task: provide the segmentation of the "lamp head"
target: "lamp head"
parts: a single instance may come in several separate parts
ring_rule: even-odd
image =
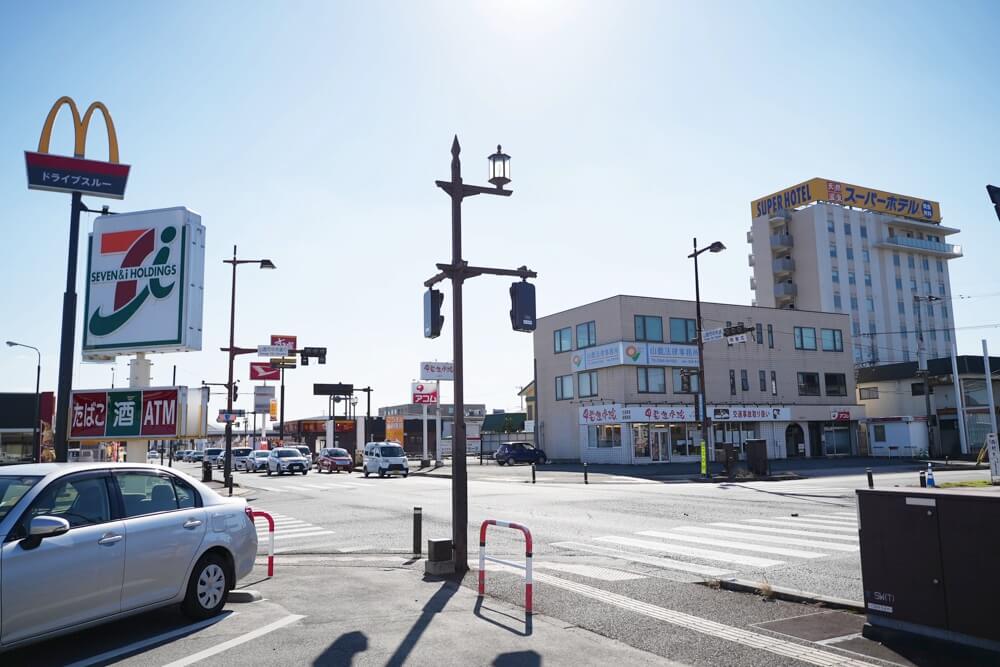
[[[7,342],[6,340],[6,344],[8,347],[12,347],[17,345],[17,343],[13,341],[8,340]]]
[[[271,260],[267,259],[262,259],[260,262],[260,269],[276,269],[275,264]]]
[[[722,242],[717,241],[713,243],[709,248],[710,252],[715,253],[721,252],[727,248]]]

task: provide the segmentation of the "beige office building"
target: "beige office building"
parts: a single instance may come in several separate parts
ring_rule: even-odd
[[[817,178],[751,202],[752,225],[747,237],[752,249],[749,257],[755,305],[788,309],[814,310],[849,314],[854,342],[851,351],[855,363],[867,365],[918,360],[917,328],[922,325],[928,357],[947,356],[951,351],[953,319],[948,261],[962,256],[961,247],[944,241],[960,230],[942,225],[938,202]]]
[[[698,361],[694,302],[634,296],[616,296],[540,318],[534,336],[538,422],[535,437],[551,460],[633,464],[699,461],[700,453],[695,405]],[[849,315],[712,303],[702,303],[705,336],[706,399],[712,426],[709,438],[709,458],[721,458],[722,443],[734,443],[739,450],[746,439],[766,439],[769,458],[825,456],[859,454],[857,423],[864,415],[863,408],[856,404]],[[745,342],[728,342],[720,329],[741,322],[752,330]]]

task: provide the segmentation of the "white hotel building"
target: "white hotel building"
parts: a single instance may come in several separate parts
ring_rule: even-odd
[[[752,225],[747,237],[752,249],[749,259],[753,272],[754,305],[850,314],[853,342],[851,353],[856,364],[870,365],[918,360],[918,327],[922,324],[928,358],[947,356],[951,351],[953,319],[948,261],[962,256],[961,247],[944,241],[960,231],[941,224],[940,208],[937,202],[817,178],[751,202]]]

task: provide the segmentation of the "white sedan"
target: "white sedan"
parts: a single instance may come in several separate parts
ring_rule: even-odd
[[[49,464],[12,465],[0,468],[0,534],[7,536],[0,547],[0,651],[175,603],[190,617],[204,619],[219,613],[237,581],[252,572],[258,542],[249,507],[242,498],[225,498],[188,476],[166,467],[137,464]]]

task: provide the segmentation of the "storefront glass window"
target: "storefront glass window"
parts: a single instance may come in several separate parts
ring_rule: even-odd
[[[635,424],[633,426],[634,458],[644,458],[649,457],[649,424]]]
[[[588,426],[588,448],[608,448],[621,447],[621,425],[602,425],[598,426]]]

